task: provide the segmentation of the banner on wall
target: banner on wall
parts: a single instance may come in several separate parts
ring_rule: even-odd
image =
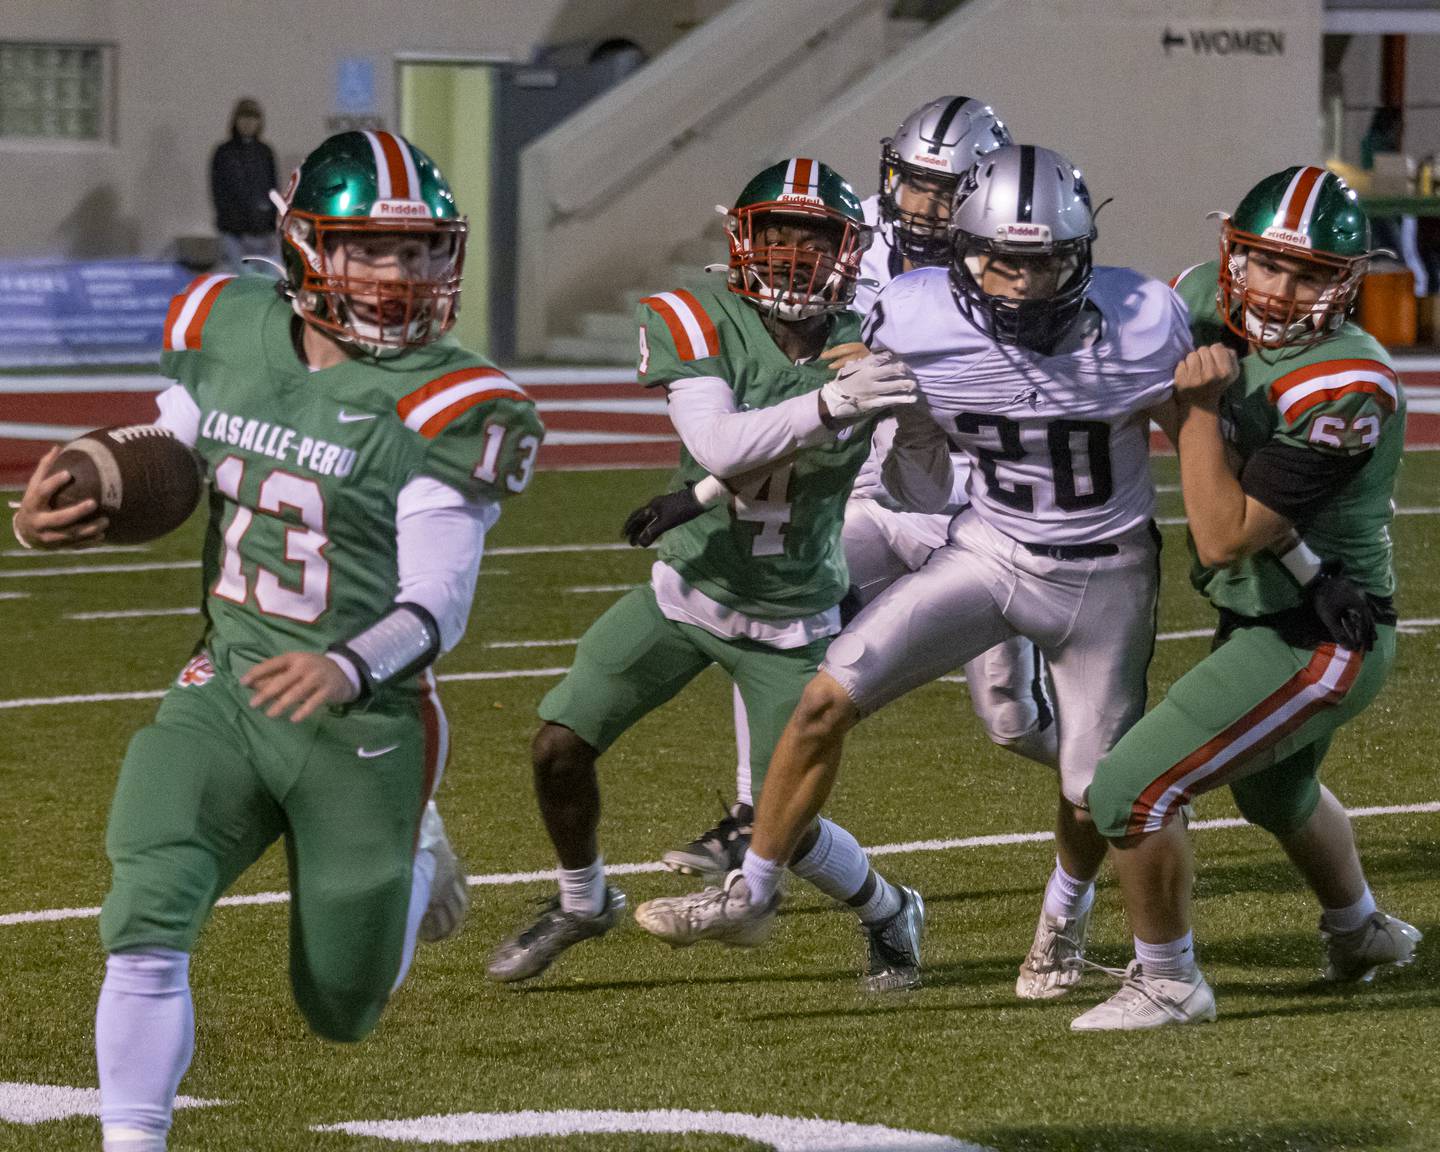
[[[54,260],[0,261],[0,368],[32,367],[153,364],[158,360],[164,322],[171,298],[195,277],[195,272],[171,261],[121,259],[79,262]]]

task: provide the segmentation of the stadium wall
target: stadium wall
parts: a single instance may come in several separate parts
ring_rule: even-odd
[[[402,53],[528,61],[539,47],[622,37],[656,53],[688,25],[722,7],[725,0],[525,0],[521,2],[438,0],[399,5],[333,0],[281,5],[270,0],[232,0],[202,5],[176,0],[5,0],[0,41],[103,44],[114,49],[113,139],[99,143],[0,141],[0,196],[7,205],[6,227],[0,234],[0,257],[55,256],[164,255],[176,235],[213,234],[207,169],[212,148],[226,136],[233,104],[242,94],[257,97],[266,109],[266,137],[275,150],[281,176],[338,124],[337,69],[343,59],[365,58],[373,61],[372,115],[395,127],[395,57]]]

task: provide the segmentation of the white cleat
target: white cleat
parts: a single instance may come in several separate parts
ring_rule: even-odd
[[[743,872],[736,870],[729,873],[721,887],[711,887],[679,897],[656,898],[641,904],[634,912],[635,920],[644,930],[675,947],[684,947],[706,940],[737,947],[755,947],[769,936],[780,900],[778,891],[765,906],[753,905]]]
[[[459,932],[469,907],[468,887],[464,870],[449,842],[436,804],[433,800],[427,803],[420,826],[419,850],[431,852],[435,862],[435,870],[431,885],[428,902],[418,930],[419,939],[428,942],[435,942],[450,938]]]
[[[1042,910],[1031,947],[1020,968],[1015,988],[1016,997],[1031,1000],[1045,1000],[1058,998],[1068,993],[1079,984],[1082,974],[1084,949],[1087,937],[1090,908],[1080,915],[1072,918],[1052,918]]]
[[[1214,995],[1198,967],[1187,980],[1148,976],[1143,970],[1138,960],[1133,960],[1124,971],[1124,981],[1120,990],[1107,1000],[1071,1021],[1071,1031],[1129,1030],[1151,1029],[1165,1026],[1214,1021],[1216,1016]]]
[[[1322,917],[1320,935],[1326,950],[1327,964],[1323,975],[1326,981],[1341,983],[1366,983],[1372,980],[1379,968],[1385,966],[1402,967],[1412,962],[1416,948],[1423,938],[1421,932],[1412,925],[1377,910],[1359,929],[1345,933],[1331,933],[1326,929]]]

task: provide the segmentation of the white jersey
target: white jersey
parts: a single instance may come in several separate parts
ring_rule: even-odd
[[[1175,365],[1192,349],[1185,308],[1167,285],[1124,268],[1096,268],[1087,298],[1101,316],[1099,336],[1086,347],[1049,356],[994,341],[965,317],[955,303],[947,268],[921,268],[898,277],[881,293],[866,324],[869,344],[900,354],[914,371],[933,417],[973,462],[968,491],[972,505],[985,521],[1016,541],[1055,545],[1103,542],[1133,532],[1151,519],[1156,498],[1148,464],[1150,410],[1172,396]]]
[[[879,218],[878,195],[867,198],[862,204],[865,222],[875,230],[874,241],[862,256],[861,276],[852,309],[863,316],[868,314],[877,296],[903,268],[900,255],[893,247],[890,225]],[[857,476],[852,489],[852,497],[872,499],[887,507],[894,506],[883,485],[881,474],[882,464],[894,434],[894,419],[887,417],[878,423],[872,438],[872,450]],[[964,453],[951,453],[955,477],[950,511],[945,514],[946,518],[965,504],[970,461]]]

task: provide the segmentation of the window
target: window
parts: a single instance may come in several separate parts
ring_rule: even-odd
[[[0,42],[0,141],[108,142],[111,137],[110,112],[111,47],[99,44]]]

